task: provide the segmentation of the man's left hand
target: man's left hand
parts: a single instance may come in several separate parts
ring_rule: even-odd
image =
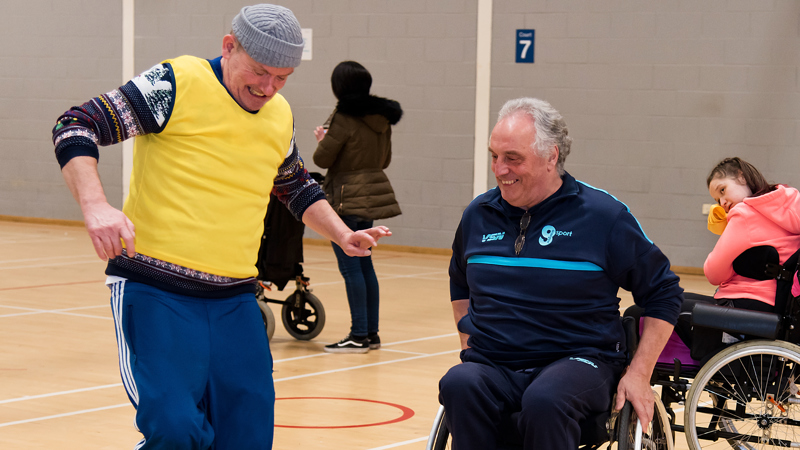
[[[660,354],[673,331],[673,324],[653,317],[644,317],[644,326],[637,350],[618,385],[615,409],[620,410],[626,400],[631,403],[644,428],[649,424],[653,416],[655,399],[649,382],[655,365]]]
[[[369,229],[352,232],[343,239],[340,246],[345,253],[349,256],[368,256],[371,254],[370,247],[376,246],[379,239],[393,235],[387,226],[378,226]]]
[[[615,408],[615,410],[621,410],[626,400],[631,403],[638,417],[642,424],[644,430],[652,419],[654,411],[654,396],[649,382],[650,378],[649,374],[646,376],[632,372],[627,372],[621,379],[618,385]]]

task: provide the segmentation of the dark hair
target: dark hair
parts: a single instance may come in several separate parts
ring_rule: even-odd
[[[715,179],[729,177],[736,179],[743,178],[746,184],[753,194],[753,196],[759,196],[776,189],[777,185],[769,184],[763,175],[751,164],[737,157],[733,157],[724,159],[715,166],[707,178],[707,187]]]
[[[372,82],[372,77],[366,68],[360,64],[354,61],[343,61],[336,66],[333,71],[331,77],[331,83],[333,92],[338,100],[349,98],[365,97],[369,95]]]

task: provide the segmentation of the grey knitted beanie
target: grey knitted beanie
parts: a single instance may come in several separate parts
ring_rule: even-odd
[[[304,44],[300,25],[292,11],[282,6],[267,4],[245,6],[233,20],[232,25],[233,32],[237,39],[250,57],[259,63],[267,66],[279,68],[296,67],[300,64]]]

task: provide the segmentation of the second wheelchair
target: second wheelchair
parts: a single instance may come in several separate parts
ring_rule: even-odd
[[[661,397],[670,417],[673,432],[684,432],[690,450],[731,448],[737,450],[784,448],[800,448],[800,323],[800,298],[791,296],[791,284],[797,275],[799,251],[783,264],[779,263],[775,249],[757,247],[742,254],[733,265],[738,274],[761,280],[776,279],[777,283],[775,313],[760,312],[705,304],[696,305],[692,313],[693,333],[705,332],[706,343],[714,333],[720,338],[718,347],[709,352],[677,355],[662,354],[664,362],[657,365],[651,383],[661,386]],[[683,409],[683,425],[676,424],[676,414]]]

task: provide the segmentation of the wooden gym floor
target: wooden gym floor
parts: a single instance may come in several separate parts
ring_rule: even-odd
[[[271,345],[275,365],[276,411],[275,450],[322,449],[338,450],[423,449],[437,408],[438,379],[458,360],[459,345],[450,309],[447,270],[449,257],[388,251],[377,248],[373,257],[381,288],[381,337],[384,348],[361,355],[335,355],[324,353],[321,347],[344,337],[349,330],[349,314],[344,285],[330,246],[306,245],[304,272],[310,278],[312,291],[323,303],[328,318],[321,334],[312,341],[295,341],[280,323],[280,305],[272,305],[278,324]],[[0,221],[0,449],[130,449],[142,438],[133,426],[134,411],[120,383],[116,345],[103,264],[96,256],[84,228]],[[684,289],[709,294],[714,290],[702,276],[683,275],[682,282]],[[283,292],[270,292],[270,298],[284,299],[294,287],[290,283]],[[621,291],[623,308],[633,303],[629,294]],[[677,448],[687,448],[679,435]]]

